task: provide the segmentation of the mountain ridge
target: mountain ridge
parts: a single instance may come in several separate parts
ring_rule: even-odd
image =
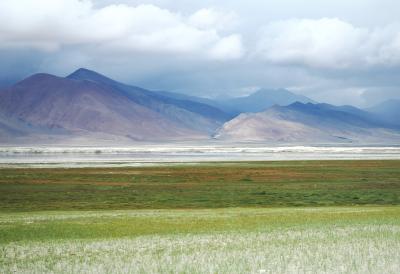
[[[317,104],[296,102],[287,106],[280,106],[276,105],[262,112],[254,113],[244,113],[231,120],[226,123],[219,129],[214,137],[221,140],[235,140],[289,142],[299,141],[304,142],[359,142],[400,141],[400,132],[386,127],[385,125],[375,121],[368,121],[364,117],[356,115],[350,111],[344,111],[344,107],[337,107],[327,104]]]

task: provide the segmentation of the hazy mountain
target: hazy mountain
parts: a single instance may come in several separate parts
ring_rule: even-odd
[[[299,102],[306,103],[314,101],[304,96],[295,94],[285,89],[261,89],[253,93],[244,97],[231,98],[226,100],[218,100],[218,105],[226,111],[237,114],[245,112],[258,112],[263,111],[270,107],[274,105],[286,106],[295,102]]]
[[[393,125],[400,127],[400,100],[396,100],[392,99],[392,100],[385,101],[379,104],[367,109],[367,111],[373,113],[379,117],[380,119],[384,120]]]
[[[224,124],[214,137],[218,139],[239,140],[246,140],[282,142],[374,142],[391,141],[396,142],[400,141],[400,132],[386,127],[386,125],[375,119],[366,112],[349,106],[339,107],[326,104],[315,104],[309,103],[305,104],[297,102],[287,106],[274,106],[263,112],[255,113],[244,113]]]
[[[163,91],[158,93],[178,99],[185,99],[209,105],[224,111],[226,113],[230,114],[231,118],[243,112],[258,112],[263,111],[274,105],[278,105],[285,106],[295,102],[315,102],[312,100],[304,96],[295,94],[285,89],[261,89],[247,96],[241,97],[221,98],[221,97],[213,99],[191,96],[185,95],[185,94]]]
[[[24,135],[35,132],[42,128],[54,131],[63,131],[65,135],[76,136],[88,136],[95,139],[116,136],[134,140],[166,140],[173,139],[206,138],[225,120],[225,114],[221,111],[210,106],[190,101],[170,99],[140,88],[128,86],[117,82],[89,70],[80,69],[66,78],[58,77],[48,74],[36,74],[10,87],[0,91],[0,112],[4,117],[1,124],[2,136]],[[9,121],[18,121],[31,125],[31,129],[23,126],[15,126]]]

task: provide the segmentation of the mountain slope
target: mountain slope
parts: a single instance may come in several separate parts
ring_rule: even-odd
[[[309,103],[305,104],[297,102],[285,107],[279,106],[274,106],[263,112],[257,113],[245,113],[224,124],[214,137],[218,139],[239,140],[270,141],[277,142],[373,142],[392,141],[396,142],[400,141],[400,132],[388,128],[383,124],[375,120],[371,120],[360,114],[366,114],[361,111],[359,112],[352,108],[344,107],[337,107],[326,104],[315,104]]]
[[[0,111],[9,119],[16,119],[21,120],[34,126],[52,129],[62,129],[67,131],[69,135],[81,135],[90,134],[91,138],[105,135],[120,136],[128,139],[139,140],[156,140],[188,138],[206,136],[206,131],[194,130],[164,116],[160,113],[138,103],[122,92],[109,86],[92,81],[71,79],[58,77],[47,74],[36,74],[22,81],[11,87],[0,92]]]
[[[161,93],[147,90],[137,87],[124,84],[113,80],[93,71],[81,68],[76,71],[67,77],[68,79],[81,80],[86,80],[100,84],[100,85],[109,87],[122,93],[129,97],[134,102],[161,114],[162,115],[167,118],[194,130],[205,131],[210,134],[224,122],[232,118],[231,116],[217,108],[206,104],[190,100],[186,98],[178,98],[170,97]]]
[[[19,139],[29,138],[31,140],[42,141],[46,142],[63,136],[68,133],[64,130],[59,128],[50,128],[43,126],[33,125],[20,119],[11,117],[0,112],[0,143],[12,143]]]
[[[34,129],[28,126],[30,125],[26,123],[24,123],[16,119],[12,119],[1,113],[0,114],[0,142],[3,142],[11,140],[15,137],[20,136],[25,136],[32,133]]]

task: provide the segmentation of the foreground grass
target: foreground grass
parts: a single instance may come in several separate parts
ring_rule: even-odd
[[[211,163],[196,165],[125,168],[38,169],[0,169],[0,273],[397,273],[400,268],[400,161],[297,161],[289,162]]]
[[[212,163],[195,165],[124,168],[24,169],[0,169],[0,211],[81,210],[108,209],[146,209],[254,207],[361,205],[400,205],[400,160],[386,160],[372,161],[317,161],[222,163]]]
[[[354,207],[284,208],[268,208],[252,209],[246,208],[187,210],[152,210],[76,212],[0,213],[0,273],[209,273],[258,273],[262,272],[273,273],[397,273],[400,266],[400,207]]]

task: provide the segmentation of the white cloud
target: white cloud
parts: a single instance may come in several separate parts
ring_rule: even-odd
[[[400,65],[400,29],[398,25],[393,25],[377,29],[358,28],[347,22],[342,21],[336,18],[323,18],[318,20],[310,19],[294,19],[275,22],[268,24],[262,31],[261,38],[257,46],[256,55],[261,56],[267,61],[274,64],[293,65],[302,65],[317,68],[340,69],[353,68],[362,69],[374,66],[396,66]]]
[[[188,19],[189,24],[197,28],[203,29],[214,28],[220,30],[230,29],[236,25],[237,20],[237,15],[233,12],[221,12],[214,9],[204,8],[197,11],[191,15]]]
[[[0,47],[25,47],[38,48],[44,50],[56,50],[68,45],[86,45],[114,51],[123,50],[135,52],[147,52],[191,54],[198,56],[214,56],[218,59],[225,58],[240,58],[241,41],[240,36],[233,34],[225,36],[220,34],[217,27],[220,23],[219,18],[224,22],[231,16],[205,9],[199,11],[190,16],[186,16],[152,5],[140,5],[136,6],[122,5],[108,5],[101,8],[95,8],[90,0],[65,0],[1,0],[0,5]]]
[[[244,49],[243,49],[241,41],[241,37],[238,35],[230,35],[232,36],[225,37],[221,39],[220,40],[212,49],[210,52],[210,57],[214,58],[215,59],[223,59],[221,60],[230,59],[237,59],[241,57],[244,53]]]

